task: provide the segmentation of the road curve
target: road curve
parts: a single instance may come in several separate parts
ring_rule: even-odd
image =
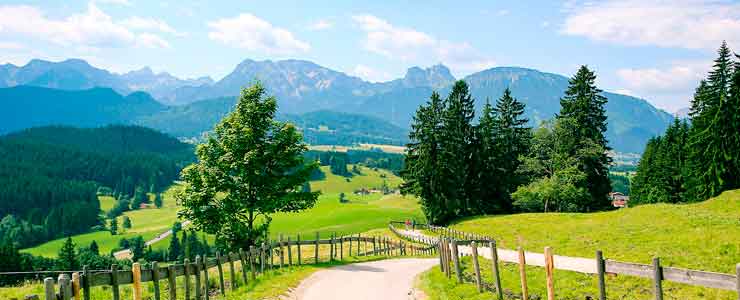
[[[288,298],[298,300],[319,300],[348,299],[361,300],[365,299],[400,300],[414,299],[413,283],[416,275],[431,268],[438,263],[438,259],[403,258],[405,259],[391,259],[338,266],[316,272],[303,281]]]

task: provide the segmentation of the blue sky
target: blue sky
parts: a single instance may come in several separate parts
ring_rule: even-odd
[[[69,1],[23,1],[1,0],[0,8],[0,63],[26,64],[32,58],[50,59],[82,58],[94,65],[121,73],[146,66],[181,77],[211,76],[218,81],[244,59],[303,59],[372,81],[384,81],[403,76],[408,67],[446,64],[457,78],[494,66],[522,66],[569,76],[583,63],[596,70],[601,88],[641,97],[668,111],[686,107],[697,83],[706,73],[721,41],[740,47],[740,4],[734,1],[563,1],[464,1],[382,1],[234,1],[160,1],[124,0]]]

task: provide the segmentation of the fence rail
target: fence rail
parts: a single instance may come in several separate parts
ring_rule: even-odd
[[[186,299],[192,299],[190,292],[194,292],[195,298],[208,300],[210,293],[207,289],[208,271],[216,267],[218,273],[219,293],[225,296],[227,292],[224,281],[224,274],[227,268],[231,279],[230,285],[232,290],[237,287],[239,281],[246,283],[263,274],[267,270],[297,265],[322,263],[319,247],[323,245],[329,245],[329,257],[325,261],[343,260],[345,254],[352,256],[396,256],[415,255],[433,255],[437,250],[436,246],[419,247],[400,239],[395,241],[386,237],[367,237],[359,234],[348,236],[333,236],[320,240],[318,232],[314,240],[301,239],[300,234],[293,239],[280,236],[279,240],[222,255],[218,251],[215,257],[196,257],[194,262],[185,259],[183,263],[161,264],[154,262],[144,265],[135,262],[130,270],[119,270],[117,265],[112,265],[110,270],[90,270],[85,266],[82,271],[62,271],[58,278],[48,277],[44,278],[44,300],[91,300],[91,287],[102,286],[111,286],[111,300],[121,300],[120,286],[132,284],[133,300],[142,300],[142,283],[153,282],[153,300],[161,300],[160,281],[167,281],[169,286],[176,286],[178,277],[184,277]],[[305,250],[313,250],[313,260],[302,255],[301,247]],[[176,299],[177,289],[168,289],[169,299]],[[241,278],[237,277],[235,265],[238,261],[241,267]],[[39,299],[36,295],[30,295],[26,298]],[[48,274],[43,271],[38,274]]]
[[[441,264],[441,270],[449,275],[452,268],[461,283],[466,277],[460,272],[459,261],[459,256],[472,256],[474,266],[476,273],[480,273],[477,263],[479,256],[492,260],[494,277],[499,281],[497,294],[501,300],[500,281],[498,271],[498,261],[519,264],[523,294],[527,291],[526,276],[523,267],[527,265],[554,269],[571,271],[588,274],[596,274],[599,278],[600,300],[606,299],[605,274],[617,274],[653,279],[655,299],[663,299],[662,281],[667,281],[691,285],[731,291],[736,291],[740,300],[740,263],[735,266],[736,274],[729,274],[662,266],[659,258],[654,258],[652,264],[643,264],[604,259],[601,251],[596,251],[595,258],[588,258],[553,255],[551,250],[547,246],[544,253],[529,252],[522,249],[513,250],[497,248],[495,240],[491,237],[459,231],[449,228],[416,223],[416,227],[421,227],[438,235],[436,239],[423,234],[397,230],[394,226],[403,222],[391,222],[389,225],[394,233],[403,239],[420,239],[426,241],[436,241]],[[552,272],[547,272],[548,281],[552,279]],[[482,290],[483,282],[478,282],[479,290]],[[555,291],[550,291],[548,286],[548,294]]]

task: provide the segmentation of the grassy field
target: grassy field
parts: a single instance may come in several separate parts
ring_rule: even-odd
[[[322,168],[326,178],[311,182],[312,191],[320,190],[322,194],[314,207],[299,213],[280,213],[273,216],[271,234],[276,237],[281,233],[289,235],[300,234],[313,237],[318,230],[325,237],[334,232],[341,234],[357,233],[386,226],[388,221],[412,218],[424,220],[415,197],[404,197],[396,194],[384,195],[380,194],[354,195],[353,191],[362,188],[380,188],[384,181],[391,188],[397,187],[402,182],[400,178],[385,170],[375,170],[359,166],[361,174],[348,178],[331,174],[327,166]],[[175,203],[173,195],[177,184],[163,194],[163,207],[159,209],[147,209],[132,211],[124,213],[132,220],[132,228],[118,235],[113,236],[107,231],[94,232],[73,236],[74,242],[78,245],[89,245],[94,239],[98,244],[102,253],[107,253],[118,245],[120,238],[131,238],[139,235],[148,240],[169,229],[177,219],[176,214],[179,208]],[[58,239],[23,251],[32,254],[54,258],[65,239]],[[169,244],[169,237],[152,246],[156,249],[166,248]],[[101,197],[101,206],[112,206],[111,199]],[[350,203],[339,203],[339,195],[343,191]],[[119,216],[119,230],[121,221]]]
[[[512,249],[520,245],[530,251],[542,252],[545,246],[552,246],[556,254],[572,256],[593,257],[597,249],[604,251],[605,258],[638,263],[650,264],[652,257],[660,257],[662,265],[734,274],[736,265],[740,260],[740,190],[728,191],[717,197],[701,203],[680,205],[661,204],[647,205],[607,212],[585,214],[569,213],[523,214],[503,216],[481,217],[461,221],[451,227],[464,231],[485,234],[495,237],[501,247]],[[579,299],[596,294],[596,280],[591,276],[563,271],[556,271],[556,288],[560,292],[558,299]],[[628,276],[608,276],[607,283],[610,299],[651,299],[651,281]],[[664,286],[666,299],[737,299],[737,293],[688,286],[665,282]],[[431,299],[447,299],[474,298],[469,287],[449,288],[449,281],[430,271],[421,277],[421,286],[441,296]],[[544,296],[544,271],[540,268],[528,268],[532,292]],[[506,266],[503,276],[505,287],[515,293],[519,292],[518,276],[513,266]]]

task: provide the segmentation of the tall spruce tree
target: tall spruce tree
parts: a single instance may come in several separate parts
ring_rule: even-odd
[[[59,269],[67,271],[76,270],[79,268],[79,262],[77,258],[77,253],[75,249],[75,245],[71,238],[72,237],[68,237],[60,249],[58,253],[58,258],[57,260]]]
[[[585,65],[580,67],[574,77],[569,80],[569,84],[564,96],[560,101],[561,109],[557,119],[570,119],[578,126],[569,126],[573,130],[568,134],[573,136],[575,142],[564,150],[566,155],[576,156],[581,149],[588,148],[589,143],[593,143],[609,151],[605,134],[607,127],[607,119],[604,106],[607,102],[606,98],[601,95],[602,90],[598,89],[595,84],[596,74]],[[607,196],[611,189],[608,173],[608,165],[612,162],[605,150],[600,156],[588,156],[579,163],[579,169],[586,174],[586,187],[592,197],[590,203],[585,203],[583,207],[587,211],[603,209],[609,207]]]
[[[473,190],[473,185],[477,182],[471,177],[470,166],[474,163],[472,154],[475,150],[472,145],[474,137],[474,128],[472,124],[475,112],[473,99],[469,92],[469,87],[463,80],[455,82],[449,95],[445,100],[445,109],[443,113],[440,145],[441,149],[440,165],[443,176],[444,184],[440,186],[448,207],[455,216],[464,216],[473,213],[475,205],[469,191]]]
[[[400,187],[402,194],[411,194],[419,197],[422,208],[428,221],[434,224],[444,224],[452,217],[440,188],[442,181],[442,174],[438,165],[440,160],[441,116],[444,105],[439,93],[433,92],[426,104],[419,107],[414,117],[409,136],[410,142],[407,146],[404,168],[400,173],[404,181]]]
[[[520,164],[519,157],[528,153],[531,136],[531,128],[527,126],[528,119],[524,117],[525,105],[512,96],[509,88],[506,88],[503,95],[497,102],[494,110],[498,119],[495,126],[496,132],[496,150],[499,155],[497,163],[498,167],[502,169],[503,173],[500,179],[499,184],[503,187],[506,199],[506,202],[511,202],[509,196],[517,187],[523,183],[523,179],[516,171]]]
[[[498,147],[497,141],[498,123],[499,117],[490,102],[487,100],[483,107],[478,126],[476,128],[479,141],[479,175],[478,180],[483,187],[479,189],[477,197],[480,201],[482,208],[485,213],[499,213],[507,211],[511,205],[506,200],[509,196],[499,183],[503,176],[504,171],[499,165],[501,157]]]
[[[692,201],[700,201],[719,194],[721,191],[738,186],[737,172],[734,168],[738,151],[735,144],[738,136],[738,128],[734,127],[737,116],[732,114],[738,110],[732,107],[730,88],[733,75],[733,64],[730,50],[724,41],[718,51],[718,57],[714,62],[713,68],[710,72],[705,84],[699,87],[692,102],[692,128],[689,140],[691,167],[691,179],[688,184],[688,195]]]

